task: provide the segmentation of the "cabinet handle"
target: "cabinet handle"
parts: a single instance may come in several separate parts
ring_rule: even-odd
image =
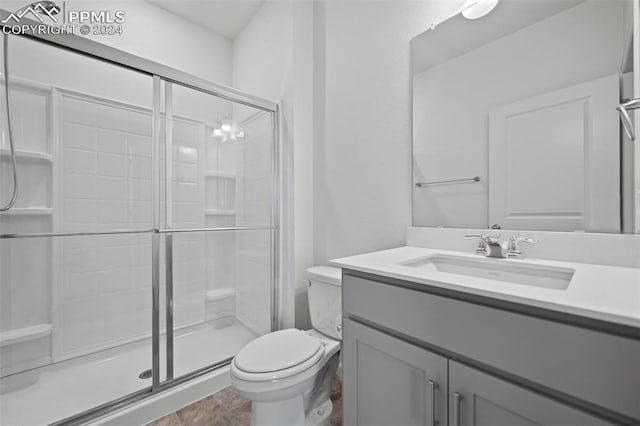
[[[454,392],[453,397],[454,395],[454,402],[453,421],[453,425],[456,426],[460,426],[460,402],[464,399],[462,394],[458,393],[459,392]]]
[[[431,409],[430,418],[431,418],[430,422],[431,426],[435,426],[439,423],[438,422],[435,417],[436,403],[435,401],[436,397],[435,392],[438,387],[438,384],[434,381],[429,379],[428,384],[431,396]]]

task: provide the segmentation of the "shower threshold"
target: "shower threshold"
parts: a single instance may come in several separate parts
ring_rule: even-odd
[[[81,357],[6,377],[0,380],[0,424],[10,426],[46,425],[66,418],[100,405],[151,386],[151,375],[139,376],[151,367],[151,339],[140,341]],[[233,324],[223,328],[215,328],[208,322],[177,331],[174,338],[174,375],[177,377],[234,356],[246,344],[258,335],[236,320]],[[165,380],[164,357],[161,353],[161,380]],[[160,347],[164,353],[164,337]]]

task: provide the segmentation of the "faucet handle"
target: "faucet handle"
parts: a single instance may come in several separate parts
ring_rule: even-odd
[[[538,241],[537,239],[521,237],[517,236],[512,236],[509,241],[517,245],[518,242],[524,242],[532,244],[536,244]]]
[[[500,235],[500,233],[498,233],[495,235],[487,235],[483,233],[481,234],[468,234],[464,236],[465,238],[469,239],[473,238],[486,239],[499,239]]]
[[[473,238],[478,238],[486,243],[494,243],[499,242],[501,233],[497,233],[494,235],[488,235],[483,233],[481,234],[469,234],[464,236],[468,239]]]
[[[518,258],[522,257],[522,253],[519,248],[519,243],[522,242],[531,244],[535,244],[539,241],[537,239],[520,237],[518,236],[512,236],[509,241],[506,254],[507,258]]]
[[[475,250],[475,253],[479,255],[486,255],[487,251],[487,241],[488,237],[483,233],[484,234],[471,234],[465,235],[465,238],[468,239],[477,238],[478,240],[478,245]]]

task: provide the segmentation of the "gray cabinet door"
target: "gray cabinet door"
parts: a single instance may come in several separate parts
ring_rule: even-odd
[[[606,425],[610,424],[603,420],[539,394],[515,385],[451,360],[449,366],[449,418],[451,426],[537,426],[541,425],[556,426],[577,426]]]
[[[343,370],[344,426],[415,426],[446,425],[447,360],[426,350],[345,318],[343,325]]]

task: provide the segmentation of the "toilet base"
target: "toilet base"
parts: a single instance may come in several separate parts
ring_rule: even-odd
[[[305,426],[305,418],[304,401],[302,395],[299,395],[290,399],[276,402],[259,402],[253,401],[251,411],[251,426],[280,426],[284,425],[297,426]]]
[[[251,426],[325,426],[329,424],[330,419],[333,409],[333,405],[330,399],[311,411],[305,416],[302,397],[298,396],[285,401],[281,401],[277,403],[272,402],[268,403],[252,402],[251,417]]]
[[[333,411],[333,405],[330,399],[324,403],[307,414],[305,422],[305,426],[325,426],[329,424],[330,418]]]

